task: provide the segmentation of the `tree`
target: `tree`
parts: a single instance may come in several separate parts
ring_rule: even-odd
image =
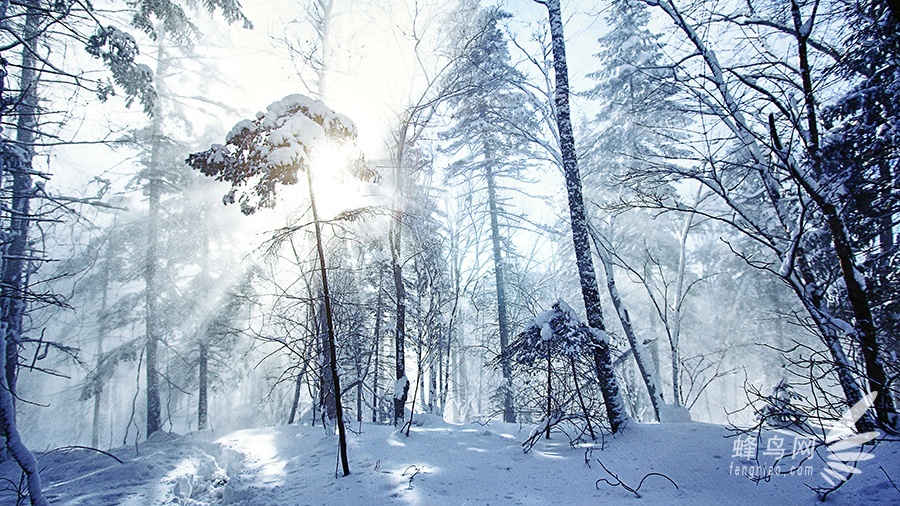
[[[610,356],[609,341],[606,335],[599,291],[593,265],[580,175],[570,114],[568,74],[562,16],[559,0],[534,0],[547,7],[553,48],[556,90],[555,97],[556,119],[569,208],[576,262],[588,323],[595,331],[593,353],[595,371],[603,396],[612,431],[617,432],[623,427],[628,417],[621,399],[617,381]]]
[[[823,148],[821,105],[833,83],[834,66],[826,62],[843,59],[831,40],[812,36],[818,27],[823,36],[829,33],[825,28],[844,20],[828,9],[819,10],[820,2],[776,4],[758,11],[752,3],[732,13],[712,16],[710,27],[722,36],[704,38],[693,21],[670,0],[645,1],[661,10],[674,24],[684,38],[683,58],[679,57],[671,64],[672,78],[694,104],[701,131],[689,169],[671,167],[643,181],[692,179],[704,185],[713,198],[701,210],[659,193],[645,200],[658,208],[696,212],[732,227],[764,250],[771,260],[762,260],[749,250],[737,251],[751,266],[768,271],[788,284],[802,303],[830,356],[847,405],[855,405],[862,397],[860,378],[873,390],[889,391],[885,360],[866,287],[871,285],[858,261],[864,252],[851,236],[843,190],[847,173],[835,178],[827,173],[835,162]],[[720,51],[713,41],[750,26],[757,34],[746,40],[749,51]],[[895,414],[891,393],[879,399],[875,411],[880,425],[889,427]],[[860,352],[862,359],[858,370],[849,358],[843,341]],[[871,428],[873,422],[867,414],[857,423],[860,430]],[[786,75],[775,69],[783,61],[793,62]],[[798,109],[794,109],[795,97],[802,97]],[[760,207],[757,196],[763,196],[766,206]]]
[[[345,476],[350,473],[347,452],[336,351],[336,341],[320,219],[316,205],[312,164],[317,145],[332,139],[336,141],[351,140],[356,137],[356,127],[348,118],[331,110],[320,101],[300,95],[290,95],[273,103],[254,120],[244,120],[236,124],[226,138],[226,145],[214,145],[208,150],[190,155],[186,163],[208,176],[231,183],[232,188],[224,197],[225,204],[239,202],[243,213],[251,214],[261,207],[274,207],[278,186],[299,183],[298,172],[305,172],[316,243],[323,294],[323,299],[328,341],[331,378],[334,386],[336,416],[342,469]],[[246,185],[250,186],[238,195],[238,188]]]
[[[565,400],[566,392],[561,392],[554,397],[552,386],[553,359],[562,359],[567,367],[571,365],[572,379],[576,393],[577,402],[592,440],[597,438],[591,423],[590,413],[578,382],[576,360],[585,355],[590,355],[589,351],[594,345],[596,339],[593,335],[596,331],[580,321],[575,311],[562,300],[557,300],[551,308],[536,315],[510,346],[507,359],[520,365],[532,367],[537,363],[546,363],[546,398],[544,422],[538,426],[544,428],[546,439],[550,439],[550,433],[554,418],[559,420],[566,410]],[[554,411],[559,413],[554,417]]]
[[[527,97],[519,90],[524,77],[510,65],[510,55],[506,46],[507,40],[497,24],[511,15],[496,8],[479,11],[476,23],[480,30],[477,37],[467,48],[463,58],[456,62],[453,69],[454,77],[465,84],[467,91],[449,100],[454,125],[441,135],[451,141],[444,151],[461,156],[447,168],[447,178],[464,178],[483,177],[486,190],[495,282],[500,357],[506,357],[510,337],[508,309],[508,300],[503,250],[510,248],[501,236],[500,220],[503,215],[498,178],[515,176],[528,154],[528,143],[517,130],[533,128],[535,121],[527,104]],[[512,385],[511,368],[506,358],[501,358],[503,420],[508,423],[515,423],[516,419]]]

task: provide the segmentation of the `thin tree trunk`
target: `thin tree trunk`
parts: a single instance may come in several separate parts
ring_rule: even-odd
[[[321,230],[316,204],[315,195],[311,170],[307,168],[307,181],[316,239],[316,244],[321,277],[328,343],[331,379],[333,390],[335,409],[335,415],[339,438],[339,451],[343,475],[347,477],[350,473],[347,450],[346,430],[344,424],[340,385],[336,353],[336,339],[332,314],[332,310],[325,259]]]
[[[488,192],[488,198],[495,277],[500,345],[500,362],[503,381],[503,421],[509,423],[515,423],[516,419],[512,391],[512,375],[510,361],[507,353],[509,336],[506,293],[504,279],[504,273],[501,250],[501,240],[498,221],[499,213],[497,202],[496,187],[488,149],[485,145],[486,156],[485,173]]]
[[[109,288],[109,273],[111,258],[111,246],[107,243],[104,249],[104,261],[102,267],[100,282],[101,298],[99,312],[98,338],[95,363],[99,369],[103,356],[103,341],[108,331],[109,323],[109,315],[106,314],[108,301],[107,293]],[[100,415],[104,385],[100,383],[98,377],[98,384],[94,390],[92,424],[92,434],[91,443],[94,448],[99,448]]]
[[[199,363],[199,381],[198,404],[198,430],[202,431],[207,428],[208,420],[208,358],[210,345],[208,340],[204,339],[200,344]]]
[[[638,341],[632,326],[629,315],[620,296],[615,280],[614,268],[608,252],[600,242],[595,232],[592,230],[592,238],[605,271],[608,291],[628,341],[633,351],[634,356],[651,401],[656,419],[660,420],[660,406],[664,404],[664,400],[657,370],[647,353],[642,343]]]
[[[336,420],[336,401],[335,390],[336,386],[332,379],[331,370],[333,366],[331,358],[334,351],[331,337],[328,332],[328,326],[326,321],[328,317],[324,302],[324,295],[322,295],[321,302],[316,302],[320,306],[317,315],[316,328],[318,332],[319,350],[319,355],[320,399],[320,406],[322,410],[323,422],[327,424]]]
[[[197,408],[198,418],[198,431],[206,430],[208,424],[208,383],[209,377],[208,373],[209,357],[214,322],[206,321],[204,327],[199,334],[198,381],[198,404]],[[201,264],[201,271],[198,275],[201,289],[206,293],[210,292],[211,278],[209,272],[210,242],[208,231],[204,228],[200,229],[202,249],[200,253],[202,257]]]
[[[403,280],[401,260],[401,249],[402,211],[400,207],[402,199],[402,154],[400,154],[396,163],[395,180],[396,184],[394,202],[395,209],[394,218],[390,223],[389,238],[391,253],[391,265],[395,291],[396,314],[395,329],[395,385],[393,397],[393,423],[396,427],[399,422],[405,419],[404,411],[408,396],[409,386],[409,381],[406,377],[405,366],[406,308],[405,302],[406,292]]]
[[[679,236],[679,258],[676,284],[675,299],[673,303],[673,319],[671,331],[669,335],[672,363],[673,405],[682,406],[682,396],[680,376],[681,369],[680,354],[680,333],[685,295],[684,290],[684,283],[687,260],[687,242],[695,217],[694,213],[688,213]],[[695,207],[700,204],[702,187],[698,190]]]
[[[556,118],[563,164],[577,266],[588,323],[595,331],[593,353],[595,371],[604,400],[611,431],[615,434],[629,419],[621,398],[610,355],[608,337],[605,332],[600,296],[592,260],[588,234],[580,174],[578,168],[574,137],[570,114],[568,75],[564,32],[559,0],[546,0],[552,41],[556,85],[555,96]]]
[[[373,393],[372,410],[372,422],[377,424],[379,416],[379,400],[378,396],[379,368],[381,346],[381,329],[383,313],[383,297],[382,278],[383,268],[379,265],[379,279],[377,288],[378,292],[376,303],[376,311],[374,327],[374,347],[373,351],[374,355],[373,378],[372,389]]]
[[[552,406],[551,402],[552,398],[552,368],[551,355],[549,343],[548,342],[547,357],[547,382],[546,415],[545,439],[550,439],[550,425],[552,413]]]

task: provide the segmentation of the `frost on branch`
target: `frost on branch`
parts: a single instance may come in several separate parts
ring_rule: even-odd
[[[292,185],[298,182],[298,173],[309,168],[314,148],[329,140],[354,141],[357,134],[356,126],[349,118],[332,110],[322,102],[299,94],[292,94],[271,104],[266,111],[257,113],[256,119],[239,121],[227,135],[224,145],[214,144],[208,150],[190,155],[186,163],[208,176],[231,183],[232,189],[222,198],[226,204],[238,201],[244,214],[251,214],[261,207],[274,207],[278,185]]]

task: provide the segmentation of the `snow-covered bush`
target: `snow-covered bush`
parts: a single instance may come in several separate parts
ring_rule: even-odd
[[[593,413],[591,402],[595,396],[585,393],[585,389],[594,389],[590,374],[579,374],[579,370],[589,363],[592,347],[597,340],[607,339],[607,335],[597,335],[597,331],[581,321],[578,315],[567,303],[560,299],[555,302],[551,309],[538,313],[510,345],[508,350],[510,361],[515,366],[536,377],[543,376],[543,383],[526,381],[526,385],[533,385],[529,396],[533,405],[533,411],[542,414],[538,425],[548,438],[555,421],[576,419],[584,422],[583,432],[573,437],[578,440],[585,433],[595,440],[596,434],[591,420]],[[566,415],[578,413],[574,418]]]

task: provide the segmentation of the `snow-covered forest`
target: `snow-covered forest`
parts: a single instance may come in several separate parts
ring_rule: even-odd
[[[900,6],[888,0],[300,0],[100,0],[2,0],[0,10],[0,504],[592,504],[602,502],[660,504],[899,504],[900,493]]]

